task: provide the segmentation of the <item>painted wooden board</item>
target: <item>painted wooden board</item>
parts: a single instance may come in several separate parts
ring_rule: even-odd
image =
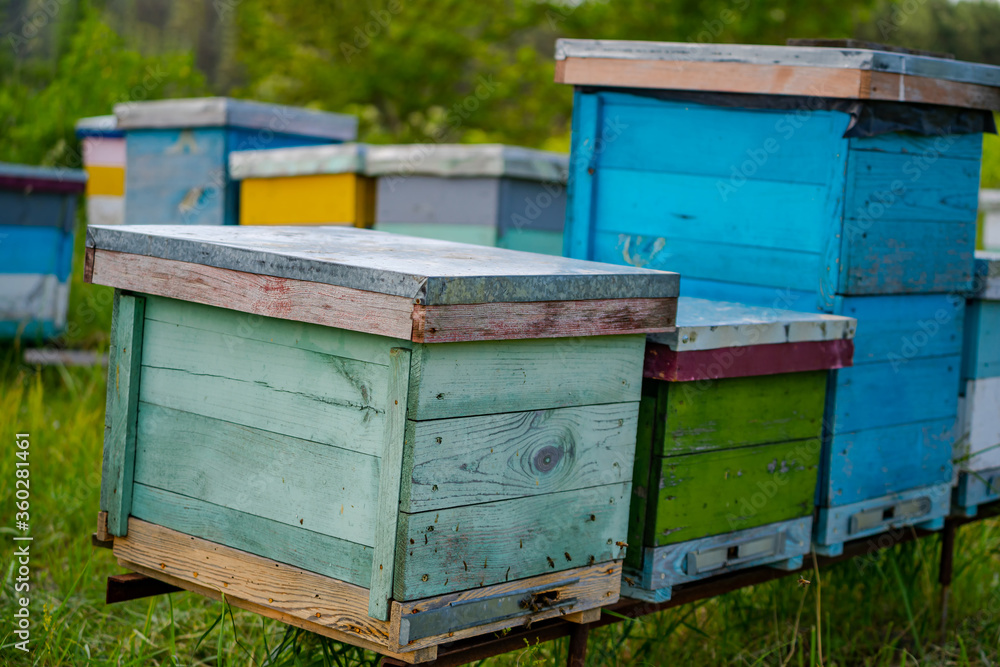
[[[61,283],[68,280],[72,260],[66,256],[71,250],[73,236],[54,226],[38,226],[0,225],[0,232],[3,236],[3,243],[0,247],[0,257],[4,260],[0,274],[41,274],[55,276]]]
[[[232,153],[229,157],[229,168],[231,177],[235,180],[256,179],[327,174],[362,174],[364,170],[367,148],[366,144],[346,143],[344,144],[324,145],[258,150],[240,150]]]
[[[874,363],[890,363],[895,370],[904,366],[907,361],[930,357],[951,356],[961,354],[965,299],[956,294],[932,294],[866,297],[837,297],[834,301],[834,312],[857,319],[859,325],[854,340],[855,347],[854,366]]]
[[[374,557],[370,586],[369,615],[382,620],[389,620],[389,605],[392,598],[397,551],[398,516],[400,508],[401,480],[404,454],[406,423],[406,396],[411,363],[411,350],[394,348],[390,352],[389,375],[386,393],[386,416],[382,440],[378,489],[378,504],[375,524]]]
[[[124,169],[126,162],[126,144],[124,136],[116,137],[92,137],[84,137],[81,141],[81,149],[83,160],[85,166],[94,166],[117,167]]]
[[[414,602],[394,602],[390,635],[409,650],[422,646],[476,636],[483,636],[517,626],[532,624],[548,618],[563,618],[568,621],[572,615],[612,604],[618,600],[621,577],[621,562],[612,562],[541,575],[525,581],[510,582]],[[550,603],[539,605],[539,610],[532,612],[526,601],[547,599]],[[508,618],[483,624],[483,618],[495,617],[504,613],[511,614]],[[427,633],[439,632],[444,628],[451,628],[448,632],[435,635]]]
[[[813,539],[817,552],[826,555],[837,555],[841,550],[844,542],[910,526],[937,528],[949,512],[951,497],[951,484],[947,483],[915,489],[910,491],[873,498],[835,508],[819,508]]]
[[[976,251],[975,277],[972,296],[982,300],[1000,300],[1000,251]],[[984,241],[988,246],[990,241]],[[983,190],[982,193],[992,192]]]
[[[662,381],[696,381],[814,371],[849,367],[852,363],[854,341],[847,339],[838,340],[742,346],[685,352],[676,352],[667,346],[651,342],[647,343],[643,377]]]
[[[514,250],[561,256],[563,247],[564,239],[562,231],[555,231],[528,229],[512,229],[507,230],[495,243],[499,247]]]
[[[134,478],[136,482],[256,516],[367,546],[374,546],[380,465],[377,457],[144,403],[139,403]]]
[[[120,196],[99,195],[87,196],[86,208],[88,224],[103,225],[118,225],[124,223],[124,198]]]
[[[350,173],[243,179],[240,185],[240,225],[344,224],[359,227],[370,227],[374,221],[375,192],[373,183],[370,179]]]
[[[498,221],[501,238],[516,230],[527,230],[557,232],[562,232],[565,220],[566,190],[565,179],[536,181],[520,178],[501,178],[500,183]]]
[[[964,338],[962,366],[962,379],[976,379],[1000,377],[1000,300],[984,300],[972,299],[967,302],[964,329]]]
[[[964,395],[959,402],[959,418],[955,457],[961,469],[975,471],[1000,467],[1000,376],[965,381]]]
[[[644,336],[622,336],[459,343],[446,345],[425,345],[415,348],[408,397],[408,419],[422,420],[504,413],[567,407],[638,401],[641,389]]]
[[[502,177],[549,182],[565,183],[569,160],[569,155],[552,152],[498,144],[407,144],[403,145],[373,145],[368,147],[366,154],[366,172],[373,176],[397,176],[426,175],[450,178],[486,177]]]
[[[491,226],[479,225],[417,223],[390,223],[376,222],[372,229],[379,231],[407,236],[478,245],[504,247],[499,245],[496,229]]]
[[[124,193],[125,179],[125,171],[122,167],[112,166],[89,165],[85,168],[88,176],[86,196],[102,195],[122,197]]]
[[[0,190],[13,190],[23,193],[26,189],[32,192],[61,193],[79,193],[84,191],[87,178],[85,171],[74,169],[41,167],[12,163],[0,162]]]
[[[108,532],[115,536],[125,536],[127,529],[127,523],[131,508],[136,442],[141,360],[144,338],[144,300],[140,297],[122,294],[116,290],[113,317],[116,323],[110,345],[114,350],[108,365],[108,399],[102,475],[101,509],[108,512]]]
[[[988,86],[1000,85],[1000,68],[993,66],[925,55],[851,47],[847,48],[836,47],[751,45],[609,40],[559,39],[556,46],[556,59],[603,59],[610,58],[628,61],[673,61],[717,63],[773,64],[809,68],[815,67],[913,75]]]
[[[309,136],[330,141],[352,141],[356,136],[358,120],[352,116],[319,111],[309,109],[221,97],[133,101],[116,105],[114,109],[118,130],[157,128],[235,127],[266,132],[271,135],[288,134]]]
[[[662,437],[654,440],[652,451],[654,455],[669,456],[755,445],[818,438],[822,429],[827,377],[824,371],[726,379],[705,383],[681,383],[651,382],[650,393],[656,392],[657,419],[662,420]],[[644,396],[643,401],[653,400],[652,396]]]
[[[626,536],[630,483],[618,483],[590,488],[413,514],[400,513],[394,599],[407,601],[500,583],[622,558]]]
[[[656,591],[730,572],[800,557],[809,553],[813,521],[812,516],[799,518],[691,541],[645,549],[643,570],[639,573],[628,573],[635,587]]]
[[[847,140],[851,151],[870,151],[895,153],[915,156],[961,158],[978,162],[982,159],[983,137],[979,134],[932,136],[925,136],[912,133],[889,133],[868,137],[853,137]],[[913,166],[922,166],[924,162],[914,161]],[[907,177],[914,176],[911,170]]]
[[[956,416],[924,421],[914,416],[914,421],[900,424],[851,432],[828,434],[823,453],[824,459],[817,504],[826,507],[836,507],[915,488],[950,482],[953,474],[953,445],[956,441]],[[938,379],[938,383],[947,384]]]
[[[377,178],[376,215],[376,226],[387,224],[405,224],[475,226],[499,228],[497,216],[500,204],[500,180],[495,178],[459,177],[445,179],[438,176],[401,173]]]
[[[425,306],[506,302],[525,302],[622,298],[668,298],[677,296],[679,276],[633,268],[623,268],[494,248],[481,248],[426,239],[417,239],[343,227],[241,227],[237,229],[132,226],[88,229],[88,247],[299,280],[304,280],[418,300]]]
[[[117,127],[117,120],[113,114],[81,118],[75,123],[75,135],[81,140],[94,137],[111,139],[116,138],[123,138],[124,132]]]
[[[371,577],[373,551],[371,547],[318,533],[305,526],[291,525],[142,484],[136,483],[133,490],[132,517],[185,534],[261,557],[270,559],[341,581],[367,587]]]
[[[631,480],[638,403],[615,403],[608,404],[428,421],[408,422],[399,510],[413,513],[624,482]]]
[[[643,543],[647,546],[662,546],[810,515],[812,511],[821,448],[820,439],[816,438],[653,459],[651,466],[653,471],[660,470],[655,510],[652,533]]]
[[[936,419],[955,419],[957,414],[960,356],[905,359],[895,365],[891,362],[859,365],[833,371],[827,405],[827,429],[834,434],[857,432],[869,429],[907,424]],[[891,395],[892,401],[876,399]]]
[[[992,468],[965,472],[961,472],[958,477],[958,482],[953,494],[953,513],[964,514],[968,516],[975,516],[978,505],[984,504],[1000,500],[1000,468]]]
[[[675,332],[649,335],[649,340],[667,346],[678,352],[697,351],[774,344],[830,341],[853,338],[857,321],[840,316],[797,311],[773,307],[761,307],[733,301],[721,301],[683,296],[678,299],[678,314]]]
[[[51,336],[65,327],[68,301],[69,286],[67,282],[60,282],[56,276],[44,274],[26,274],[0,273],[0,328],[5,328],[0,338],[15,337],[20,330],[24,339],[32,339],[35,335],[35,329],[39,327],[44,337]]]

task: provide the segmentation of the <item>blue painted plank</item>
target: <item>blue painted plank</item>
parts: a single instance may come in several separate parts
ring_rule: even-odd
[[[76,196],[62,193],[13,191],[0,189],[0,211],[3,211],[3,226],[30,226],[53,227],[72,233],[75,226]]]
[[[813,539],[819,553],[826,555],[835,555],[842,552],[842,544],[846,541],[883,533],[890,530],[913,526],[939,527],[940,520],[947,516],[950,508],[951,484],[941,484],[869,499],[840,507],[819,509]],[[819,549],[825,545],[837,545],[834,549]]]
[[[690,278],[685,275],[681,281],[681,296],[708,299],[720,301],[731,301],[763,308],[787,309],[807,312],[822,309],[818,307],[816,293],[798,290],[769,287],[694,278]]]
[[[974,379],[1000,376],[1000,301],[970,300],[967,306],[965,325],[962,367],[962,379]]]
[[[960,357],[955,355],[944,357],[914,358],[897,363],[864,364],[832,371],[831,389],[827,395],[826,429],[833,434],[847,433],[936,419],[949,419],[953,421],[957,418]],[[909,455],[904,450],[897,455]]]
[[[818,505],[826,507],[840,506],[919,487],[950,482],[952,477],[952,447],[956,438],[954,417],[837,434],[829,438],[823,450],[823,473],[820,478]]]
[[[971,286],[977,225],[973,220],[964,223],[927,221],[919,223],[882,219],[867,221],[848,219],[844,224],[841,248],[839,293],[853,295],[966,292]]]
[[[60,229],[53,227],[32,227],[0,225],[0,274],[53,274],[59,276],[60,280],[65,280],[69,272],[64,261],[64,245],[71,243],[72,235],[67,241],[67,235]]]
[[[600,154],[598,166],[646,171],[711,176],[722,186],[739,187],[744,179],[825,185],[832,182],[837,163],[847,154],[847,141],[842,136],[850,120],[847,113],[821,110],[813,111],[764,110],[717,107],[687,102],[659,100],[623,93],[601,92],[605,118],[619,131]]]
[[[594,260],[607,263],[678,272],[686,278],[717,279],[725,276],[728,281],[763,287],[778,288],[802,287],[816,284],[821,262],[819,254],[729,244],[716,241],[690,241],[682,239],[665,240],[661,237],[642,236],[601,231],[594,236]]]
[[[568,176],[566,217],[565,222],[563,256],[576,259],[593,259],[592,239],[593,233],[593,201],[596,183],[595,174],[595,155],[601,118],[601,96],[575,91],[574,96],[574,107],[572,116],[571,153]]]
[[[902,132],[882,134],[874,137],[854,138],[849,139],[849,151],[874,151],[914,155],[937,156],[971,160],[978,163],[982,157],[983,137],[980,133],[960,135],[926,136]]]
[[[595,195],[595,228],[597,232],[617,232],[649,237],[664,237],[668,243],[681,240],[817,253],[823,249],[827,220],[831,218],[831,204],[827,199],[828,190],[817,185],[757,180],[749,180],[738,189],[720,192],[718,177],[637,171],[602,167],[598,169],[601,191]],[[763,201],[781,201],[781,206],[762,206]],[[788,278],[801,281],[802,275]]]
[[[854,341],[855,348],[854,365],[888,362],[898,366],[907,360],[938,356],[951,356],[960,354],[965,303],[964,299],[953,294],[924,295],[837,297],[833,313],[856,318],[858,325]]]

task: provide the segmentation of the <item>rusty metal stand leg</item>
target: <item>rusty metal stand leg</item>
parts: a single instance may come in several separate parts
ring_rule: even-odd
[[[570,636],[570,640],[568,654],[567,667],[585,667],[585,663],[587,648],[587,644],[589,633],[589,624],[579,624],[573,630]]]
[[[941,641],[945,641],[947,629],[947,617],[953,571],[954,544],[956,528],[955,524],[951,519],[947,519],[942,531],[941,550],[939,570],[939,582],[941,586],[940,633]]]

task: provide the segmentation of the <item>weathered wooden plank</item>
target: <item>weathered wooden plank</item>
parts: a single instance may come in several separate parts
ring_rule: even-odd
[[[819,438],[668,457],[653,463],[653,468],[662,467],[655,511],[656,540],[647,546],[660,546],[759,526],[809,515],[813,507],[821,445]]]
[[[617,403],[609,404],[408,423],[404,458],[400,510],[413,513],[583,488],[631,480],[638,403]]]
[[[406,411],[411,361],[411,350],[394,347],[390,353],[389,375],[386,393],[386,412],[380,461],[380,473],[378,485],[378,503],[375,521],[374,560],[370,585],[369,616],[383,620],[389,620],[389,602],[392,597],[397,544],[398,517],[400,509],[400,492],[406,430]]]
[[[106,439],[104,449],[105,456],[102,473],[102,497],[107,504],[101,507],[108,512],[108,532],[116,536],[125,536],[131,507],[140,380],[140,363],[143,345],[144,301],[141,297],[120,294],[116,291],[113,317],[115,321],[114,336],[109,345],[115,348],[113,363],[109,369]]]
[[[653,382],[659,390],[659,413],[665,424],[662,440],[654,443],[654,454],[668,456],[767,443],[776,443],[821,437],[827,378],[825,370],[810,372],[726,379],[702,383],[675,383]]]
[[[666,345],[648,342],[644,364],[644,377],[664,381],[696,381],[803,372],[841,368],[852,365],[854,347],[851,339],[728,347],[715,349],[676,352]]]
[[[214,418],[270,432],[343,448],[374,456],[378,456],[385,412],[344,403],[339,405],[331,404],[306,393],[289,393],[273,387],[216,376],[144,365],[140,398],[143,402]]]
[[[823,506],[839,506],[913,488],[951,482],[953,473],[953,444],[956,440],[956,416],[863,430],[855,432],[828,434],[823,453],[823,474],[820,479],[819,504]],[[876,401],[873,397],[891,395],[891,390],[885,390],[868,396],[868,401]],[[951,387],[948,381],[937,378],[935,382]]]
[[[135,463],[135,481],[141,483],[225,507],[367,546],[374,546],[380,460],[373,456],[140,402]]]
[[[420,420],[635,401],[639,400],[645,336],[589,337],[491,342],[469,342],[440,345],[421,345],[415,348],[408,398],[408,419]]]
[[[643,563],[643,545],[652,543],[655,538],[655,522],[651,519],[655,514],[655,497],[659,486],[660,468],[654,466],[654,443],[662,442],[664,438],[665,421],[658,409],[659,385],[653,382],[643,382],[636,434],[635,456],[633,472],[628,530],[628,544],[634,546],[626,552],[625,566],[631,570],[640,570]]]
[[[229,350],[239,350],[246,339],[291,347],[332,356],[388,366],[390,349],[406,341],[332,327],[261,316],[185,301],[160,297],[146,297],[146,319],[222,334]]]
[[[368,591],[360,587],[148,523],[134,518],[130,522],[128,538],[115,540],[114,554],[118,559],[143,567],[153,576],[166,575],[186,583],[191,583],[208,590],[224,594],[229,601],[246,600],[265,610],[277,612],[381,646],[388,646],[389,623],[368,617]]]
[[[947,105],[973,109],[994,110],[1000,108],[1000,90],[994,85],[988,86],[921,76],[909,76],[888,72],[876,72],[871,72],[868,99],[919,104]]]
[[[412,340],[419,343],[435,343],[469,341],[533,339],[664,332],[673,330],[677,307],[676,297],[657,299],[616,299],[536,302],[532,303],[494,303],[415,307]]]
[[[634,584],[648,590],[658,590],[737,570],[755,567],[802,556],[809,553],[813,521],[812,516],[799,518],[695,540],[646,549],[646,563],[640,579]]]
[[[204,265],[103,250],[96,250],[92,282],[145,293],[242,311],[251,314],[310,323],[397,338],[409,339],[412,331],[412,300],[404,298],[324,284],[228,270]]]
[[[874,428],[899,425],[937,419],[956,419],[959,381],[960,356],[916,358],[895,363],[890,362],[859,365],[834,371],[828,396],[826,416],[828,430],[834,434],[856,432]],[[889,395],[893,400],[881,401],[872,399]]]
[[[407,601],[536,576],[549,572],[619,559],[624,555],[630,482],[414,514],[401,513],[393,599]]]
[[[621,576],[621,561],[615,561],[548,574],[524,580],[504,583],[414,602],[393,602],[390,637],[409,650],[424,646],[476,636],[481,636],[519,626],[532,624],[548,618],[571,620],[571,616],[600,612],[599,608],[618,601]],[[517,609],[513,615],[483,623],[491,616],[497,617],[502,605]],[[426,634],[444,628],[449,630],[438,634]]]
[[[373,551],[371,547],[318,533],[305,526],[294,526],[142,484],[136,482],[133,503],[133,517],[159,526],[258,556],[294,566],[345,582],[367,587],[371,577]]]

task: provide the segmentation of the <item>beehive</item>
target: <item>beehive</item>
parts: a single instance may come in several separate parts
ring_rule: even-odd
[[[0,162],[0,208],[3,212],[0,225],[0,338],[52,338],[65,327],[76,220],[76,203],[78,194],[84,191],[87,178],[85,173],[79,170],[44,168]]]
[[[350,144],[236,152],[230,156],[230,174],[233,180],[240,182],[240,225],[348,224],[356,227],[372,227],[375,214],[375,181],[364,175],[366,146],[359,144]]]
[[[963,351],[961,396],[959,400],[959,444],[956,453],[960,471],[955,499],[956,508],[965,514],[974,515],[979,504],[1000,499],[1000,253],[979,252],[977,256],[974,290],[966,305]]]
[[[565,189],[568,155],[494,144],[474,145],[417,144],[393,146],[370,146],[367,155],[367,174],[377,178],[376,229],[417,236],[556,255],[562,255],[562,235],[566,198]]]
[[[115,116],[108,115],[80,119],[76,125],[76,135],[81,144],[83,164],[87,175],[86,200],[87,220],[89,224],[109,225],[120,224],[124,221],[124,196],[126,151],[124,133],[118,129]]]
[[[647,345],[631,509],[625,595],[656,602],[669,600],[673,586],[743,568],[767,564],[779,567],[797,567],[810,548],[828,371],[851,365],[855,321],[850,318],[754,307],[742,304],[683,297],[679,300],[676,332],[650,335]]]
[[[125,215],[130,224],[176,224],[209,225],[235,224],[239,221],[238,188],[229,175],[228,160],[233,151],[271,149],[293,146],[331,144],[356,139],[357,119],[351,116],[224,98],[197,98],[116,104],[115,111],[118,127],[126,134],[126,188]]]
[[[625,543],[645,333],[673,328],[678,275],[338,227],[234,227],[125,226],[89,230],[87,280],[119,289],[114,320],[102,491],[102,502],[117,557],[129,567],[203,593],[222,592],[232,602],[357,645],[422,661],[438,642],[558,615],[577,615],[617,599]]]
[[[947,512],[954,431],[963,304],[947,295],[965,292],[971,286],[982,132],[994,129],[990,109],[1000,108],[1000,68],[917,55],[855,48],[791,47],[559,40],[556,80],[576,85],[566,250],[571,257],[681,271],[685,295],[850,316],[859,320],[855,366],[836,371],[827,397],[826,430],[816,538],[822,553],[837,554],[844,541],[906,523],[935,527]]]

